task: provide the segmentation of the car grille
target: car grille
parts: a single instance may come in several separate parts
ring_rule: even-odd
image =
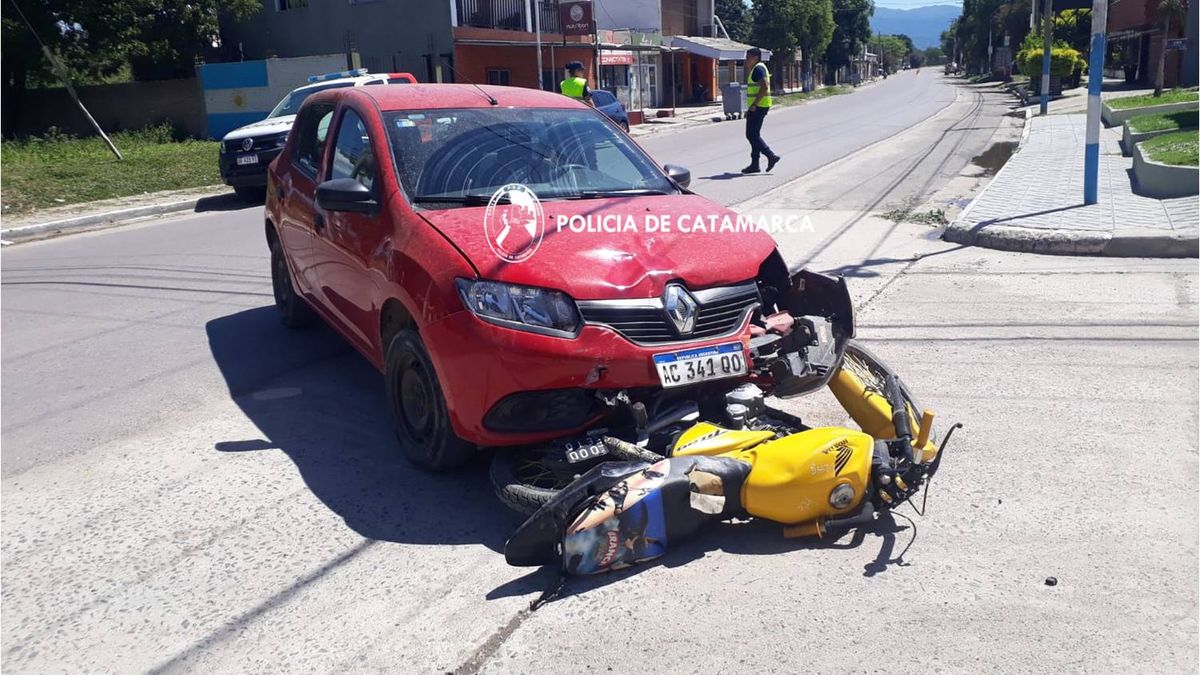
[[[225,141],[225,151],[228,153],[239,153],[253,151],[259,151],[278,148],[282,145],[282,141],[286,138],[287,132],[267,136],[257,137],[253,138],[253,147],[248,151],[242,148],[243,139]]]
[[[608,326],[634,343],[649,344],[701,340],[729,335],[741,327],[748,313],[762,304],[755,282],[749,282],[738,285],[690,292],[697,303],[694,330],[686,334],[679,333],[665,311],[662,298],[642,300],[613,300],[581,301],[577,303],[581,316],[586,323]]]

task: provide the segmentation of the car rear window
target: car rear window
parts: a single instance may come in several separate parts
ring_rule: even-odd
[[[611,94],[605,91],[596,90],[592,92],[593,100],[596,105],[605,106],[612,104],[615,101]]]
[[[323,86],[307,88],[293,91],[283,98],[267,117],[270,118],[297,114],[305,99],[315,93],[326,90],[354,86],[354,81],[337,81]]]
[[[591,110],[551,109],[475,108],[384,113],[384,119],[393,151],[397,172],[407,194],[424,205],[439,209],[433,198],[444,197],[450,202],[470,197],[488,196],[507,183],[521,183],[543,198],[567,198],[587,193],[634,190],[673,193],[678,192],[648,155],[612,127],[598,112]]]

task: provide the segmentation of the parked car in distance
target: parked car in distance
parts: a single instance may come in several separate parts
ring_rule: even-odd
[[[628,133],[629,125],[627,113],[619,99],[612,93],[605,90],[597,90],[592,91],[592,102],[595,108],[611,119]]]
[[[660,165],[590,106],[554,93],[525,88],[452,84],[420,84],[403,87],[351,87],[319,92],[305,100],[280,156],[269,168],[264,235],[270,251],[274,300],[286,326],[302,326],[318,315],[382,372],[400,448],[413,462],[435,470],[466,463],[479,446],[510,446],[552,440],[593,425],[607,414],[603,396],[637,396],[649,406],[667,405],[670,396],[746,375],[751,318],[764,304],[758,278],[788,279],[788,271],[770,235],[762,231],[667,233],[555,231],[554,224],[582,217],[736,217],[735,213],[685,189],[691,178],[685,168]],[[546,229],[527,260],[508,263],[496,250],[518,238],[527,252],[535,239],[527,214],[542,213]],[[488,219],[508,223],[514,207],[518,227],[487,230]],[[538,199],[513,199],[512,184],[520,184]],[[708,367],[686,367],[707,355]],[[728,357],[714,367],[713,354]]]
[[[224,136],[220,145],[219,166],[223,182],[233,187],[239,197],[248,201],[262,201],[266,183],[267,166],[279,154],[299,108],[308,96],[325,89],[385,84],[416,84],[416,78],[408,73],[369,74],[365,68],[310,77],[309,84],[295,89],[282,99],[265,119],[233,130]]]

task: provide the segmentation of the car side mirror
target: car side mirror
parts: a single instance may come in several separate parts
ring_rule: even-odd
[[[679,165],[668,164],[663,167],[669,178],[681,187],[686,189],[690,184],[691,176],[689,170]]]
[[[316,204],[321,210],[332,211],[367,213],[374,211],[377,205],[374,196],[368,188],[352,178],[339,178],[320,183],[316,189]]]

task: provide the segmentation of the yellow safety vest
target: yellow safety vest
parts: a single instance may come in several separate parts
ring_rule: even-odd
[[[567,96],[578,99],[583,99],[584,95],[584,90],[588,81],[584,78],[578,77],[570,77],[563,80],[560,84],[560,89],[561,93]]]
[[[762,83],[766,83],[769,78],[769,72],[764,64],[760,62],[747,74],[747,106],[752,105],[759,91],[761,84],[753,81],[752,79],[754,72],[760,68],[763,69],[763,76]],[[763,108],[770,108],[772,103],[769,87],[757,106]]]

